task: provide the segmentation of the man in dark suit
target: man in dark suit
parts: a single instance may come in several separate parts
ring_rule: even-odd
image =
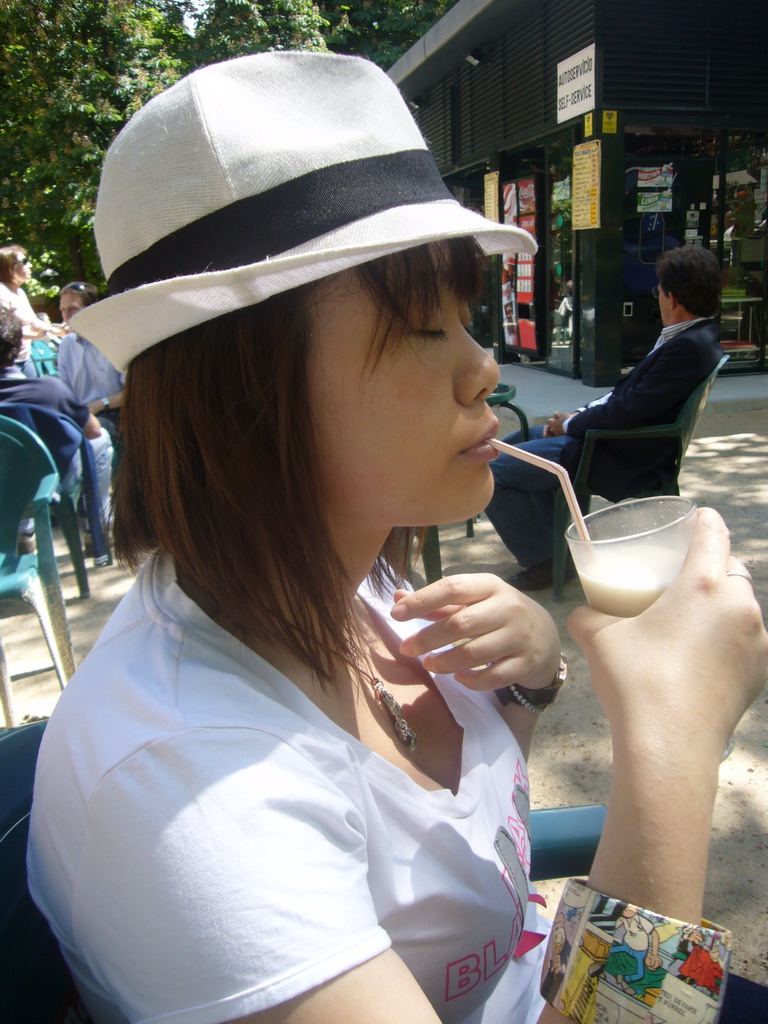
[[[723,354],[719,344],[719,328],[713,318],[718,311],[722,273],[715,255],[704,248],[684,247],[664,252],[656,264],[659,286],[653,290],[658,299],[663,329],[652,351],[606,395],[574,413],[555,412],[543,427],[533,427],[530,440],[521,444],[519,431],[505,440],[565,466],[572,473],[578,465],[586,431],[593,428],[624,429],[672,422],[695,387],[709,375]],[[502,453],[491,465],[495,480],[494,497],[485,512],[522,569],[509,582],[522,591],[540,590],[552,584],[552,540],[554,492],[559,485],[556,476]],[[595,451],[590,478],[591,490],[613,502],[657,488],[674,478],[675,442],[639,440],[602,443]]]

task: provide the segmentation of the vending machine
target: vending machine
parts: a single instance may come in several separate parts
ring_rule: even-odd
[[[658,303],[651,293],[657,282],[656,260],[665,251],[682,246],[713,246],[710,237],[714,159],[699,157],[676,157],[668,160],[628,157],[625,165],[623,243],[623,279],[622,358],[625,365],[638,362],[653,346],[661,328]]]
[[[540,357],[537,343],[534,304],[534,256],[529,254],[513,253],[502,256],[502,298],[504,347],[507,352],[518,353],[524,361]],[[522,227],[536,237],[536,215],[537,211],[535,181],[533,175],[513,180],[503,185],[504,217],[505,223]]]

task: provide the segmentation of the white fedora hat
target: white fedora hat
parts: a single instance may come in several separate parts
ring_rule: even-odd
[[[434,161],[396,86],[377,66],[363,59],[316,53],[280,52],[244,57],[200,69],[149,101],[121,131],[105,156],[95,216],[96,240],[111,295],[73,317],[74,328],[100,348],[117,367],[125,368],[138,353],[183,330],[290,289],[384,255],[429,242],[472,235],[487,253],[536,252],[536,243],[526,231],[491,221],[462,207],[444,185]]]

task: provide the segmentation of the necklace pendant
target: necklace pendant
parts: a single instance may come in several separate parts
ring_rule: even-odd
[[[408,750],[412,752],[416,748],[417,742],[416,734],[410,727],[405,719],[402,717],[395,722],[395,729],[398,737]]]
[[[393,721],[396,735],[402,744],[411,752],[416,748],[417,738],[404,716],[401,706],[390,692],[386,690],[381,679],[373,678],[371,682],[374,692],[381,705],[386,709]]]

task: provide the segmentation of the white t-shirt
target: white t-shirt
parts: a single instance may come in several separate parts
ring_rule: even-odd
[[[497,828],[504,825],[526,867],[530,849],[525,823],[528,785],[524,759],[489,695],[472,693],[444,675],[435,680],[464,733],[461,783],[455,797],[448,789],[429,792],[333,723],[291,682],[208,618],[177,586],[169,560],[151,559],[61,697],[46,730],[40,754],[30,832],[29,883],[34,899],[51,923],[83,997],[97,1023],[161,1021],[165,1024],[214,1024],[281,1004],[394,946],[447,1024],[533,1024],[543,1005],[537,990],[543,947],[513,958],[522,929],[547,931],[526,894],[516,892],[493,847]],[[390,622],[404,636],[421,625]],[[390,605],[365,597],[386,618]]]
[[[29,325],[36,324],[38,319],[23,288],[19,288],[16,292],[0,281],[0,305],[13,310],[23,325]],[[31,339],[24,336],[18,358],[19,363],[25,361],[29,358],[31,347]]]

